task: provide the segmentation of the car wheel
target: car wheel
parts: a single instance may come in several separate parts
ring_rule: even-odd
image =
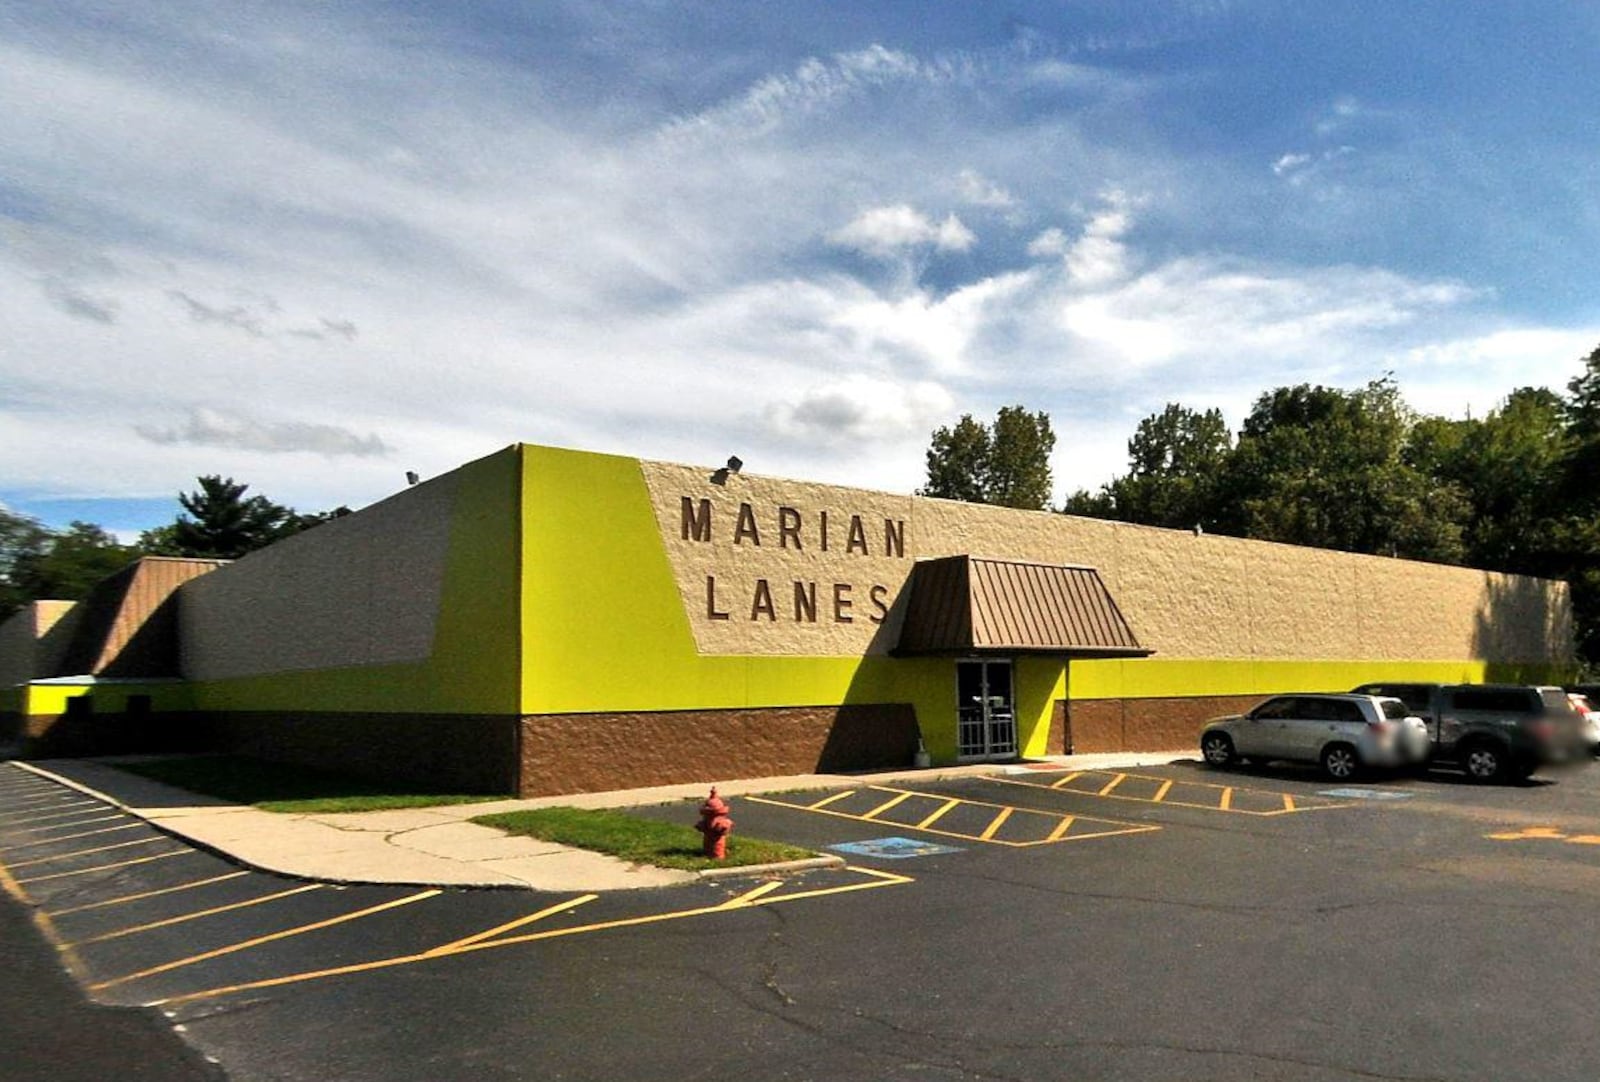
[[[1331,778],[1339,781],[1350,780],[1358,774],[1361,766],[1359,755],[1353,746],[1346,744],[1331,744],[1323,749],[1320,759],[1323,771]]]
[[[1461,754],[1461,766],[1470,781],[1484,783],[1500,781],[1508,776],[1510,765],[1504,752],[1493,743],[1481,740],[1470,744]]]
[[[1236,762],[1237,758],[1232,740],[1226,733],[1212,732],[1205,735],[1200,742],[1202,757],[1208,765],[1215,767],[1226,767]]]

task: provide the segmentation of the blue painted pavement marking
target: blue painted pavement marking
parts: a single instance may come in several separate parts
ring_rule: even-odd
[[[959,848],[903,837],[888,837],[866,841],[838,844],[827,847],[833,850],[856,856],[890,859],[900,859],[958,852],[963,851]]]
[[[1373,800],[1377,801],[1406,799],[1414,795],[1410,792],[1361,788],[1338,788],[1319,791],[1319,795],[1344,799]]]

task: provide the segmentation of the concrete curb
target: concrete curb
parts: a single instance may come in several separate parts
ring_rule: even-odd
[[[777,874],[829,867],[842,867],[847,863],[843,858],[836,855],[824,855],[792,861],[701,870],[697,874],[703,879],[724,879],[742,875]]]

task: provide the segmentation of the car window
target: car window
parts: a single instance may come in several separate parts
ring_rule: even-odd
[[[1328,703],[1328,714],[1334,720],[1341,722],[1349,722],[1362,723],[1365,718],[1357,702],[1349,700],[1333,700]]]
[[[1281,697],[1269,700],[1251,711],[1251,716],[1258,719],[1280,720],[1294,716],[1293,712],[1295,700],[1289,697]]]
[[[1379,703],[1384,718],[1392,720],[1400,720],[1410,715],[1410,709],[1404,702],[1394,699],[1386,699]]]
[[[1479,711],[1501,713],[1535,713],[1535,705],[1532,697],[1526,690],[1514,688],[1460,688],[1451,693],[1455,709],[1466,711]]]
[[[1562,689],[1556,688],[1549,688],[1540,690],[1540,696],[1546,711],[1554,713],[1577,713],[1576,706]]]

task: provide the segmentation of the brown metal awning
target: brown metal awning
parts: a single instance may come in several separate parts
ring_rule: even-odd
[[[979,558],[963,555],[917,562],[912,572],[907,610],[895,654],[906,655],[965,653],[1048,653],[1090,658],[1143,657],[1154,652],[1141,647],[1095,568]]]

